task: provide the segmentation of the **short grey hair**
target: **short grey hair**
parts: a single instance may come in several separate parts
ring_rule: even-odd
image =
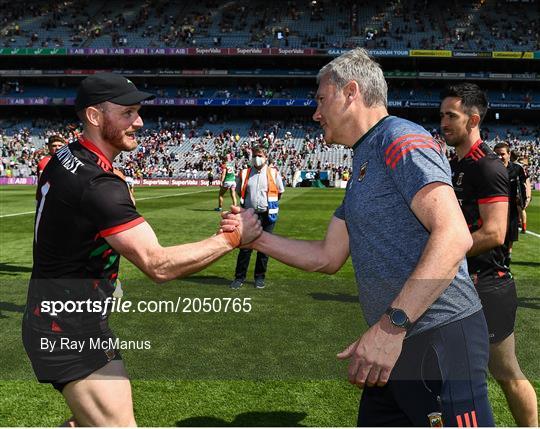
[[[319,83],[323,77],[328,75],[331,82],[340,90],[349,82],[354,81],[358,83],[366,107],[382,106],[387,107],[387,97],[388,87],[382,70],[379,64],[373,60],[365,49],[361,48],[356,48],[339,56],[323,67],[320,70],[317,76],[317,83]]]

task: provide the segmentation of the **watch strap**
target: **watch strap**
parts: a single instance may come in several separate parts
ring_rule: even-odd
[[[385,312],[386,315],[388,315],[391,322],[394,326],[403,328],[407,330],[408,330],[412,327],[412,323],[407,315],[404,310],[397,308],[396,308],[389,306]],[[405,319],[404,323],[400,324],[396,323],[393,318],[393,314],[397,311],[401,312],[405,315]]]

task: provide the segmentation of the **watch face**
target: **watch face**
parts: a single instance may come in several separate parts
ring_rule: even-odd
[[[393,311],[391,315],[391,319],[393,323],[394,324],[398,326],[402,326],[406,324],[408,318],[404,311],[397,309]]]

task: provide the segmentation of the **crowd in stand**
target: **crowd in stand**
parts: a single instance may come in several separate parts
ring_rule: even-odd
[[[297,98],[314,99],[315,93],[313,86],[302,86],[288,87],[280,84],[252,83],[245,83],[234,86],[210,86],[178,87],[158,85],[149,80],[141,82],[141,87],[159,97],[198,98],[226,98],[287,99]],[[388,96],[390,100],[438,100],[440,89],[440,83],[426,80],[421,81],[391,80],[389,84]],[[540,92],[530,88],[504,82],[496,82],[501,88],[493,89],[488,89],[488,96],[491,102],[519,102],[523,103],[540,102]],[[11,78],[0,78],[0,96],[13,97],[20,97],[25,96],[29,93],[36,97],[50,96],[52,90],[50,86],[27,85],[19,79]],[[55,89],[66,90],[69,80],[60,79]],[[71,90],[73,97],[76,90],[73,86]],[[62,92],[64,98],[67,92]]]
[[[175,177],[188,178],[204,178],[210,170],[218,176],[226,154],[230,154],[239,170],[251,160],[251,148],[256,144],[261,144],[267,148],[270,158],[274,165],[287,174],[288,183],[292,182],[295,171],[303,168],[334,171],[340,173],[348,168],[348,164],[333,165],[328,163],[304,161],[308,154],[314,154],[318,150],[326,151],[330,150],[320,133],[312,126],[306,126],[300,122],[288,124],[286,131],[281,122],[265,123],[254,121],[248,135],[242,137],[226,126],[218,135],[201,127],[197,120],[189,121],[167,121],[159,118],[157,127],[143,130],[138,137],[139,145],[134,152],[120,154],[115,163],[123,169],[126,175],[137,178]],[[8,134],[0,128],[0,175],[17,177],[35,175],[37,163],[47,153],[43,143],[47,137],[53,134],[62,134],[68,142],[76,139],[80,130],[73,124],[53,124],[48,121],[38,121],[32,125],[44,130],[37,135],[28,128],[19,129]],[[303,143],[299,149],[292,144],[293,135],[303,135]],[[178,154],[174,149],[188,144],[187,149]]]
[[[5,79],[7,80],[0,79],[0,95],[3,96],[8,95],[15,96],[19,96],[24,94],[24,85],[16,79]]]
[[[61,0],[54,0],[46,3],[38,2],[20,2],[2,1],[0,4],[2,11],[1,21],[3,29],[0,33],[3,47],[21,46],[16,41],[21,38],[26,39],[25,47],[57,48],[67,46],[77,46],[87,39],[92,17],[88,10],[90,1],[84,0],[72,4]],[[54,32],[58,27],[64,27],[71,35],[67,38],[53,36]],[[24,25],[25,21],[32,21],[41,18],[41,24],[39,28],[28,24],[28,28]]]
[[[215,117],[186,121],[158,118],[154,125],[144,129],[138,136],[139,146],[135,151],[121,154],[116,161],[117,166],[123,169],[126,175],[136,178],[159,178],[168,177],[198,179],[206,178],[209,172],[218,177],[226,154],[234,161],[238,170],[244,167],[251,160],[251,148],[256,144],[261,144],[267,148],[270,161],[281,170],[287,183],[291,184],[297,170],[329,171],[333,179],[340,179],[350,174],[352,151],[341,151],[337,162],[330,162],[324,155],[338,149],[327,145],[320,130],[307,122],[300,121],[285,123],[277,121],[269,122],[254,121],[245,135],[224,124],[220,133],[214,133],[204,126],[217,121]],[[76,139],[79,132],[78,125],[69,122],[59,123],[46,120],[34,120],[30,127],[18,129],[10,127],[10,132],[0,129],[0,176],[20,177],[35,175],[37,163],[47,153],[43,143],[49,135],[60,133],[69,141]],[[519,161],[525,165],[533,183],[540,183],[540,127],[532,128],[525,127],[508,129],[505,136],[497,134],[488,128],[483,128],[483,138],[493,145],[501,141],[507,142]],[[440,138],[435,127],[428,128],[436,138]]]
[[[453,2],[417,0],[409,1],[386,0],[365,5],[355,1],[333,2],[329,0],[310,1],[290,0],[280,6],[261,2],[239,1],[229,3],[212,0],[183,5],[180,9],[170,0],[151,0],[123,3],[83,0],[75,2],[56,0],[48,2],[16,2],[0,0],[2,12],[1,20],[0,45],[4,47],[21,47],[21,42],[28,47],[71,47],[90,46],[94,40],[106,37],[106,41],[114,47],[140,47],[140,38],[146,39],[149,47],[221,46],[223,36],[237,34],[239,46],[260,47],[280,46],[285,47],[344,48],[362,45],[369,48],[410,49],[540,50],[540,20],[534,2],[513,2],[511,7],[503,0],[484,0],[472,2]],[[308,22],[322,23],[323,27],[310,32]],[[37,28],[32,22],[37,20],[41,23]],[[370,10],[370,16],[365,15],[365,9]],[[301,19],[304,25],[296,25]]]

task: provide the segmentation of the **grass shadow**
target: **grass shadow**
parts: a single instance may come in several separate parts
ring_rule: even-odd
[[[190,276],[186,278],[179,280],[184,282],[193,283],[204,285],[215,286],[222,286],[224,285],[229,286],[232,280],[231,278],[227,278],[215,276]]]
[[[19,305],[8,302],[0,301],[0,312],[5,311],[23,313],[25,309],[25,305]]]
[[[516,266],[535,267],[540,267],[540,262],[521,261],[515,261],[513,259],[510,265],[512,266]]]
[[[275,411],[273,412],[249,412],[238,414],[232,422],[227,421],[216,417],[204,416],[191,417],[177,422],[176,427],[306,427],[300,423],[308,414],[304,412],[297,412]]]
[[[540,298],[534,297],[519,297],[517,301],[518,308],[519,307],[534,309],[540,309]]]
[[[12,265],[5,263],[0,263],[0,274],[9,274],[14,273],[12,274],[21,273],[27,273],[32,272],[32,268],[28,267],[13,265]]]
[[[358,296],[354,295],[335,293],[312,293],[308,294],[315,300],[326,301],[349,302],[358,303]]]

